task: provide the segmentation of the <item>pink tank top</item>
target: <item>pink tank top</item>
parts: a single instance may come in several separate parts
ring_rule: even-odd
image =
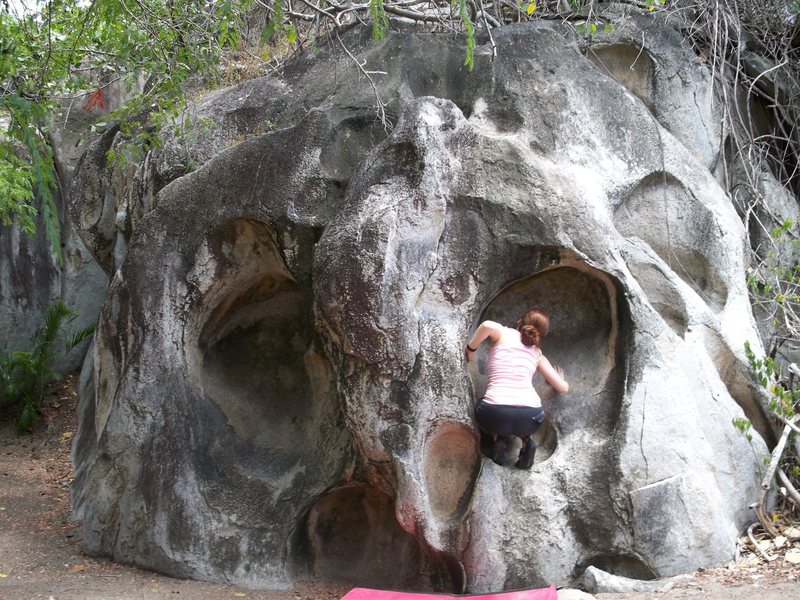
[[[501,343],[495,343],[490,347],[487,367],[489,383],[484,398],[487,403],[517,406],[541,407],[541,399],[533,387],[532,378],[537,368],[541,352],[537,346],[527,347],[521,341],[519,331],[513,330],[517,334],[510,344],[506,339]]]

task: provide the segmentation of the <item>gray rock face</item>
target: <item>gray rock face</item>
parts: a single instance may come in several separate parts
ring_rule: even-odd
[[[8,352],[30,350],[32,337],[44,324],[44,319],[49,307],[58,300],[63,300],[68,307],[76,311],[78,315],[68,328],[81,329],[95,322],[102,304],[108,279],[67,220],[62,223],[62,251],[64,259],[61,264],[52,254],[51,245],[44,235],[44,224],[40,223],[35,236],[30,239],[15,226],[0,227],[0,350]],[[87,345],[83,344],[52,366],[63,373],[80,367]],[[0,406],[6,402],[0,395]]]
[[[0,351],[29,350],[31,338],[37,329],[43,326],[44,317],[49,307],[59,299],[79,314],[70,326],[77,329],[86,327],[96,322],[108,283],[108,277],[81,239],[84,234],[83,228],[78,232],[65,210],[60,210],[62,262],[54,257],[49,240],[44,236],[44,223],[40,220],[35,238],[28,238],[14,226],[0,227]],[[102,118],[105,111],[120,108],[124,86],[120,83],[104,89],[105,109],[95,108],[90,111],[82,110],[83,102],[72,102],[63,106],[46,129],[54,153],[53,157],[60,188],[57,192],[57,203],[62,204],[62,197],[68,196],[74,173],[83,152],[89,144],[91,125]],[[83,344],[54,366],[59,370],[70,371],[81,367],[87,344]]]
[[[21,233],[16,226],[0,227],[0,320],[2,332],[0,349],[8,352],[16,350],[26,350],[31,336],[41,324],[50,302],[60,296],[60,275],[56,263],[50,252],[50,246],[44,235],[43,226],[38,229],[36,237],[32,239]]]
[[[744,340],[759,345],[744,284],[744,230],[731,203],[710,172],[717,156],[715,117],[694,99],[708,93],[706,76],[673,31],[632,23],[589,59],[558,26],[526,24],[496,32],[497,58],[492,62],[489,44],[478,45],[474,74],[460,70],[464,48],[449,37],[396,32],[377,48],[351,34],[352,48],[376,71],[387,71],[379,91],[399,117],[388,137],[376,123],[372,92],[345,57],[325,48],[288,72],[285,84],[251,84],[216,95],[219,107],[259,88],[259,120],[275,126],[210,154],[199,169],[168,181],[151,199],[127,191],[127,211],[141,215],[130,232],[86,228],[111,247],[124,234],[125,258],[115,271],[83,382],[73,497],[89,551],[171,574],[276,588],[306,576],[384,587],[479,592],[573,581],[588,565],[637,580],[662,577],[729,560],[758,488],[761,438],[755,435],[755,451],[730,423],[745,414],[767,435],[761,404],[743,356]],[[537,382],[548,416],[532,471],[502,468],[480,456],[472,407],[485,388],[485,355],[466,365],[462,348],[472,328],[485,317],[511,324],[530,305],[544,306],[553,317],[543,352],[564,368],[572,390],[560,397]],[[628,61],[627,39],[645,40],[640,80],[620,83],[596,64]],[[71,198],[76,215],[109,211],[98,198],[79,193]],[[97,172],[88,154],[78,179]]]
[[[128,156],[131,152],[129,142],[115,126],[91,143],[83,156],[71,188],[70,213],[72,219],[82,229],[84,241],[106,271],[115,272],[124,258],[130,237],[143,217],[155,208],[157,194],[165,185],[202,165],[218,152],[246,138],[276,129],[271,113],[283,108],[282,85],[267,78],[247,82],[236,88],[210,93],[192,108],[189,124],[194,123],[185,135],[177,137],[170,130],[163,134],[163,148],[158,152],[146,151],[140,163],[125,161],[118,164],[108,159],[109,150]]]

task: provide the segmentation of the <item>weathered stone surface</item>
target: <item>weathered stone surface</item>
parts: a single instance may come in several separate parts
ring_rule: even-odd
[[[280,588],[301,575],[388,587],[477,592],[571,582],[590,565],[636,580],[667,576],[730,559],[758,488],[760,436],[751,448],[730,421],[746,414],[767,434],[757,389],[749,384],[743,341],[758,342],[744,284],[744,231],[734,208],[710,172],[716,152],[713,116],[693,100],[708,91],[701,66],[688,60],[679,38],[649,20],[624,35],[645,41],[651,79],[629,82],[632,92],[583,54],[568,32],[556,25],[526,24],[496,32],[497,59],[486,42],[477,47],[475,73],[462,71],[463,47],[450,37],[394,32],[380,48],[351,36],[352,48],[376,71],[387,71],[378,88],[398,122],[388,137],[376,123],[371,89],[342,54],[326,48],[292,67],[284,84],[254,84],[221,92],[213,102],[236,107],[249,90],[260,90],[258,120],[275,126],[209,153],[199,170],[184,175],[165,167],[167,183],[139,165],[140,185],[107,208],[95,193],[77,193],[71,200],[98,249],[125,243],[101,316],[92,362],[86,366],[73,493],[89,551],[177,575]],[[548,415],[532,471],[502,468],[480,457],[472,406],[485,387],[485,355],[465,365],[462,347],[472,327],[485,317],[510,323],[529,305],[543,305],[553,317],[543,351],[566,371],[572,390],[559,397],[538,383]],[[80,177],[100,191],[110,183],[99,162],[87,154]],[[604,61],[623,65],[631,53],[621,33],[603,53]],[[130,226],[123,232],[97,225],[125,204]],[[679,106],[682,116],[671,122],[668,106]]]
[[[73,184],[70,188],[70,210],[73,221],[79,224],[86,244],[106,271],[114,272],[124,259],[129,239],[143,217],[156,207],[156,195],[169,182],[198,168],[216,153],[245,139],[278,128],[270,117],[285,104],[284,85],[272,80],[263,78],[246,82],[236,88],[214,91],[191,106],[192,110],[186,123],[182,123],[183,135],[177,136],[171,129],[162,133],[162,148],[157,152],[147,149],[140,163],[125,161],[115,163],[109,159],[109,150],[128,156],[132,152],[131,143],[115,126],[93,141],[83,155]]]
[[[0,348],[7,352],[27,349],[30,338],[41,325],[49,304],[60,295],[60,274],[44,234],[43,226],[38,228],[36,238],[29,238],[14,226],[0,227],[0,321],[2,329]]]
[[[684,583],[693,577],[686,575],[657,580],[638,580],[611,574],[590,565],[584,572],[581,578],[581,583],[584,589],[592,593],[619,593],[642,592],[667,592],[677,583]]]
[[[45,237],[44,224],[40,223],[35,236],[31,239],[14,226],[0,227],[0,350],[7,352],[30,350],[32,337],[44,324],[44,319],[49,307],[58,300],[62,300],[79,315],[68,327],[72,329],[82,329],[96,321],[105,293],[107,278],[66,219],[62,224],[62,252],[64,260],[60,263],[52,253],[51,244]],[[52,367],[64,373],[80,367],[87,345],[83,344],[68,355],[55,361]],[[0,406],[6,401],[0,395]]]

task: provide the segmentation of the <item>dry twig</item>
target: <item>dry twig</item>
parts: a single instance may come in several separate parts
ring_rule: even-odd
[[[760,547],[758,542],[755,538],[753,532],[754,528],[756,527],[757,523],[752,523],[747,530],[747,534],[752,546],[765,560],[769,562],[773,561],[775,557],[770,555]]]
[[[787,423],[780,438],[771,455],[768,468],[761,484],[761,491],[757,502],[754,508],[757,517],[763,529],[772,537],[776,537],[779,533],[764,510],[764,505],[768,491],[772,485],[772,481],[779,466],[781,458],[787,443],[790,434],[795,426],[795,423],[800,422],[800,416],[797,416],[792,423]]]

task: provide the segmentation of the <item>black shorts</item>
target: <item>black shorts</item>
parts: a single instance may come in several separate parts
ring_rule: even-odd
[[[511,435],[523,438],[532,435],[538,428],[544,420],[544,410],[540,407],[529,407],[491,404],[482,399],[475,406],[475,415],[480,427],[491,433],[505,435]]]

